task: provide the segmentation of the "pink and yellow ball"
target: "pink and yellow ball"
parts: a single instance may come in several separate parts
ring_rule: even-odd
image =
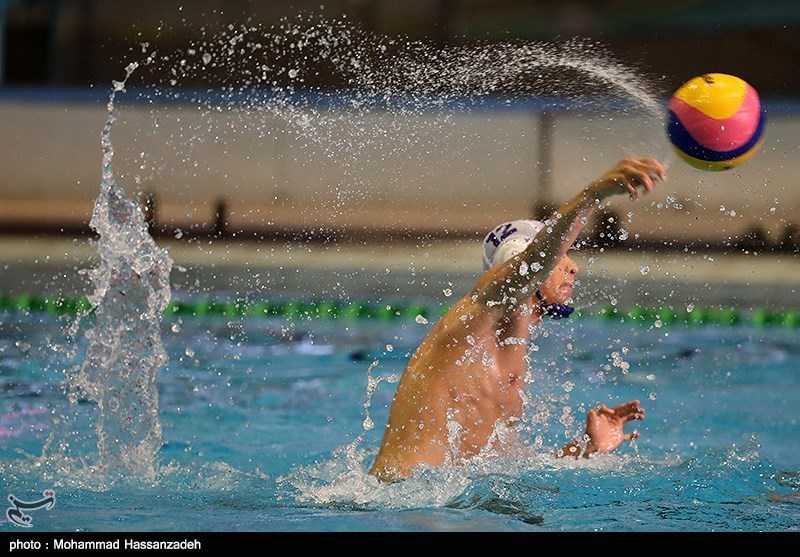
[[[693,78],[677,89],[668,106],[668,137],[680,157],[694,167],[702,170],[717,171],[733,168],[750,158],[761,146],[765,119],[758,93],[750,84],[735,76],[718,73],[711,73]]]

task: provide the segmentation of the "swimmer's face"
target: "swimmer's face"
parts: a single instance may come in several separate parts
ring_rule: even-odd
[[[579,269],[578,265],[569,257],[565,256],[555,267],[552,273],[540,288],[543,297],[549,304],[564,304],[572,295],[575,285],[575,279]]]

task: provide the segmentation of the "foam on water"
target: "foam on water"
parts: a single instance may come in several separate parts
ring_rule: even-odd
[[[367,472],[375,456],[373,451],[361,449],[344,456],[352,447],[338,451],[332,458],[313,465],[297,468],[287,475],[277,479],[279,487],[302,503],[343,508],[366,509],[408,509],[429,507],[482,508],[493,505],[502,494],[494,490],[495,480],[503,484],[512,484],[519,479],[521,487],[545,492],[560,484],[559,476],[572,471],[579,471],[590,474],[613,474],[632,469],[660,466],[664,464],[645,460],[634,456],[610,454],[588,459],[556,459],[550,454],[531,447],[521,447],[503,456],[487,455],[456,464],[445,464],[435,467],[421,466],[410,476],[399,482],[382,483]],[[534,478],[530,482],[524,478]]]

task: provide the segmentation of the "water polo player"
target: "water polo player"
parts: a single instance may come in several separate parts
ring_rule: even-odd
[[[587,186],[545,221],[513,221],[499,226],[486,236],[483,255],[485,271],[473,288],[438,321],[411,357],[398,385],[379,452],[370,472],[383,482],[405,478],[421,465],[437,466],[446,463],[460,464],[487,450],[502,451],[507,439],[514,436],[522,418],[529,336],[544,316],[563,317],[570,315],[569,303],[579,268],[567,254],[595,207],[605,198],[626,193],[635,200],[641,191],[650,192],[665,175],[664,167],[653,158],[643,157],[622,160],[603,176]],[[587,457],[594,453],[606,453],[639,435],[622,431],[627,422],[644,418],[644,410],[636,400],[611,408],[601,405],[587,414],[586,434],[556,452],[556,456]]]

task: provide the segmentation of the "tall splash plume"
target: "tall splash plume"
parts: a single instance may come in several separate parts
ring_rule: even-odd
[[[162,432],[158,414],[158,394],[155,383],[158,372],[168,361],[161,341],[160,328],[163,312],[170,300],[169,277],[173,263],[166,252],[158,247],[149,233],[142,210],[137,203],[125,197],[123,190],[116,184],[112,168],[113,149],[109,135],[117,117],[114,104],[117,93],[125,90],[125,83],[138,65],[132,62],[126,69],[126,78],[120,82],[115,81],[108,103],[108,117],[101,135],[103,155],[100,194],[96,199],[90,225],[99,237],[96,244],[101,260],[98,266],[89,272],[95,291],[88,297],[95,314],[95,324],[85,333],[89,342],[84,362],[74,373],[68,375],[69,400],[74,404],[80,399],[97,403],[99,415],[95,424],[98,452],[97,470],[104,473],[151,478],[155,476],[155,457],[162,444]]]

